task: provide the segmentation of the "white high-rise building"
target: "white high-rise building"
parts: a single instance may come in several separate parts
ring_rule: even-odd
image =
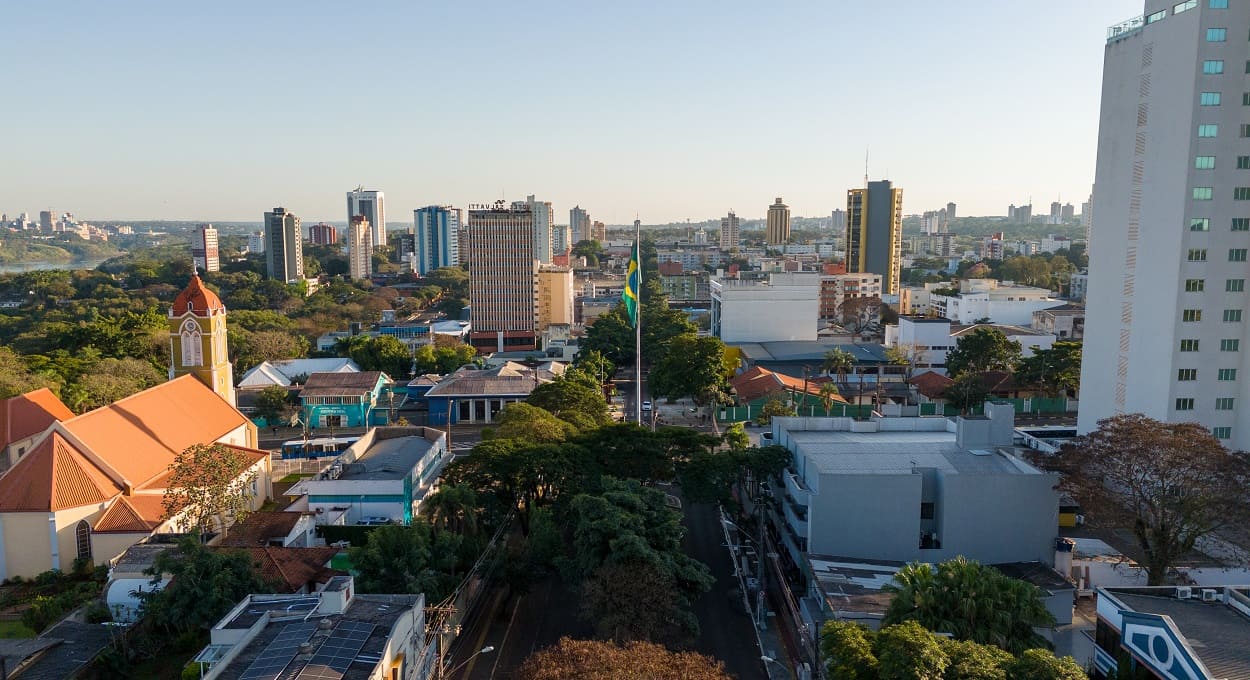
[[[248,243],[247,247],[249,253],[265,253],[265,236],[264,232],[258,231],[257,232],[253,232],[248,235]]]
[[[372,270],[373,243],[372,239],[373,231],[367,218],[362,215],[356,215],[351,219],[348,230],[348,238],[347,242],[350,278],[355,280],[371,278]]]
[[[534,195],[529,195],[524,202],[517,201],[512,204],[513,210],[528,209],[533,215],[534,256],[542,263],[547,264],[552,263],[553,249],[553,211],[551,202],[537,201]]]
[[[347,221],[350,226],[353,217],[363,215],[368,221],[372,228],[371,241],[375,248],[387,245],[387,238],[384,202],[384,192],[376,190],[366,190],[363,186],[359,186],[354,190],[347,192]]]
[[[1250,148],[1243,144],[1248,128],[1243,104],[1244,68],[1250,54],[1245,28],[1250,24],[1250,4],[1220,0],[1146,0],[1144,15],[1109,29],[1105,50],[1102,101],[1091,235],[1087,304],[1078,429],[1085,433],[1097,427],[1097,420],[1121,413],[1139,413],[1170,422],[1200,422],[1233,449],[1250,448],[1250,339],[1246,332],[1246,279],[1250,277],[1250,174],[1237,168],[1250,164]]]
[[[194,265],[197,271],[208,272],[216,272],[220,270],[220,265],[218,241],[218,231],[209,224],[200,226],[193,232],[191,249]]]

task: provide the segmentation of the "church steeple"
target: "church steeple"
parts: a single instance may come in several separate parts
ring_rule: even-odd
[[[170,379],[186,374],[194,375],[233,406],[235,402],[232,367],[228,360],[226,328],[226,310],[219,297],[204,285],[196,272],[187,286],[176,298],[168,313],[170,336]]]

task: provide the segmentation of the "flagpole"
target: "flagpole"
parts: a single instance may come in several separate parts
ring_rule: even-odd
[[[641,366],[642,359],[641,350],[641,328],[642,308],[641,304],[642,278],[642,263],[640,249],[640,222],[635,219],[635,255],[637,262],[638,288],[637,292],[638,296],[635,329],[636,358],[635,365],[635,390],[636,422],[642,427],[641,397],[642,393]]]

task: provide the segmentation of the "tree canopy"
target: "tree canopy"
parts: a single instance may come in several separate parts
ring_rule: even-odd
[[[948,352],[946,363],[948,373],[954,378],[968,372],[977,373],[993,370],[1012,371],[1020,360],[1021,346],[1019,342],[1009,340],[1003,332],[995,328],[981,326],[959,338],[954,349]]]
[[[1020,359],[1014,376],[1017,383],[1037,386],[1050,395],[1074,395],[1079,391],[1081,367],[1082,345],[1078,342],[1057,342],[1050,348],[1044,349],[1040,348],[1034,349],[1032,356]]]
[[[699,395],[710,390],[724,390],[726,385],[725,346],[720,339],[713,337],[699,337],[688,333],[672,339],[667,352],[654,364],[649,378],[648,387],[655,397],[675,399]]]
[[[172,577],[172,582],[162,590],[149,590],[139,593],[144,621],[168,632],[177,633],[206,630],[215,624],[247,594],[262,592],[271,592],[275,586],[264,581],[257,572],[249,555],[242,552],[223,551],[207,548],[194,539],[183,539],[177,548],[159,553],[147,573],[153,576],[153,582],[158,584],[163,574]]]
[[[516,674],[520,680],[617,680],[621,678],[646,678],[650,680],[732,680],[718,660],[692,652],[673,652],[661,645],[647,642],[634,642],[623,645],[607,642],[562,638],[557,644],[532,654],[523,664]]]
[[[385,525],[374,528],[363,546],[351,547],[349,554],[357,573],[356,580],[360,593],[426,593],[427,602],[440,602],[454,589],[456,582],[454,575],[460,536],[448,531],[434,532],[426,521],[414,521],[410,526]]]
[[[170,466],[170,475],[163,501],[166,520],[183,514],[183,526],[196,530],[201,537],[240,519],[250,511],[255,494],[251,487],[257,473],[248,470],[256,463],[248,454],[238,449],[218,443],[193,445],[178,453]]]

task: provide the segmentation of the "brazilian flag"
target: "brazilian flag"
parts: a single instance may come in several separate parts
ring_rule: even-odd
[[[625,286],[622,292],[622,301],[625,306],[631,326],[636,328],[638,323],[638,305],[640,285],[640,267],[638,242],[636,241],[633,247],[631,258],[628,265]]]

